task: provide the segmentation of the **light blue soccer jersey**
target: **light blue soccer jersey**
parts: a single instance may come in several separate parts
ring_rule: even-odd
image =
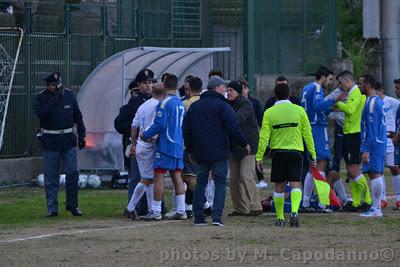
[[[383,109],[383,103],[382,99],[378,96],[372,96],[368,98],[363,109],[361,121],[361,144],[360,151],[381,156],[385,156],[386,152],[387,137],[386,130],[386,126],[385,117]]]
[[[173,95],[169,95],[159,103],[156,110],[156,114],[154,121],[152,125],[148,130],[143,133],[143,138],[149,138],[157,134],[158,134],[157,145],[157,151],[165,154],[171,157],[181,159],[183,158],[183,148],[184,144],[183,139],[182,128],[183,120],[185,112],[185,108],[181,100],[177,96]]]
[[[322,125],[327,126],[327,119],[326,117],[332,109],[333,104],[335,103],[335,99],[330,99],[324,100],[324,93],[323,89],[318,83],[312,82],[305,86],[302,92],[302,99],[301,104],[305,110],[309,119],[311,125]]]

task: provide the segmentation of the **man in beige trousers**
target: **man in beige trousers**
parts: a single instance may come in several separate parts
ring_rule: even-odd
[[[229,159],[230,181],[230,189],[232,202],[234,211],[227,215],[230,216],[259,216],[262,212],[261,201],[258,191],[256,187],[255,178],[256,175],[254,167],[255,163],[255,155],[257,151],[259,133],[259,129],[251,102],[242,95],[243,86],[242,82],[236,81],[231,81],[227,87],[227,92],[228,100],[235,112],[241,128],[251,148],[250,155],[241,147],[232,142],[231,145],[231,153]]]

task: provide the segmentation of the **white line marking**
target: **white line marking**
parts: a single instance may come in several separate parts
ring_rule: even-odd
[[[123,226],[109,227],[99,228],[80,230],[59,232],[51,234],[45,234],[33,236],[4,240],[0,240],[0,243],[11,243],[20,241],[24,241],[31,240],[48,238],[58,236],[73,235],[92,232],[103,231],[121,229],[126,229],[149,226],[159,225],[172,222],[174,221],[161,221],[163,222],[155,223],[151,223],[132,225]]]

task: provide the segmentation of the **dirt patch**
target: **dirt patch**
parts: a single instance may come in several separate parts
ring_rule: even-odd
[[[386,210],[384,218],[373,220],[360,219],[357,214],[346,213],[301,215],[301,227],[296,229],[288,227],[280,228],[273,226],[274,216],[265,215],[254,218],[224,218],[225,227],[194,227],[190,221],[176,222],[132,222],[126,219],[114,220],[97,220],[81,222],[77,221],[66,224],[44,228],[27,228],[16,231],[0,231],[0,249],[1,265],[39,265],[44,266],[53,265],[70,266],[74,265],[85,266],[93,265],[100,266],[118,265],[127,266],[154,266],[158,265],[179,266],[226,266],[243,264],[250,266],[263,266],[268,265],[277,266],[296,265],[319,266],[349,266],[396,266],[400,258],[400,230],[399,226],[400,212]],[[33,238],[41,235],[49,235],[39,238]]]

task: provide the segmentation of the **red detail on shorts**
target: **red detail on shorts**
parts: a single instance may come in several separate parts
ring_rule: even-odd
[[[168,172],[173,173],[178,172],[182,172],[182,169],[168,170],[160,168],[156,168],[155,170],[154,168],[154,172],[158,174],[164,174]]]
[[[164,174],[168,171],[167,170],[159,168],[154,169],[154,172],[160,174]]]

